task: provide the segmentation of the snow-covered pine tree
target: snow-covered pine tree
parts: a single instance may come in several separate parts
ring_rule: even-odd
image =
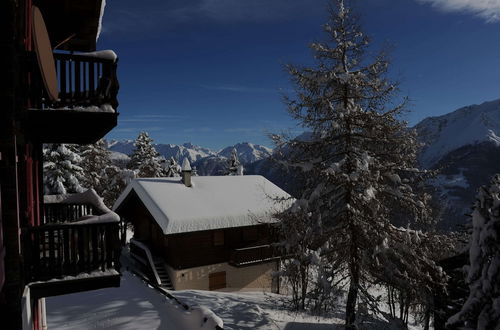
[[[106,188],[103,192],[102,195],[104,202],[108,207],[112,207],[116,200],[124,190],[127,185],[135,178],[135,171],[128,169],[122,169],[116,166],[112,165],[105,168],[104,172],[104,176]]]
[[[109,151],[108,151],[106,142],[102,139],[93,144],[90,144],[81,146],[79,151],[80,153],[81,161],[80,165],[83,170],[83,176],[81,182],[82,186],[88,189],[93,188],[99,196],[102,196],[104,191],[108,188],[107,180],[105,171],[107,167],[112,166],[112,164]]]
[[[492,180],[489,187],[481,187],[479,191],[472,215],[472,222],[473,228],[469,250],[470,265],[468,272],[467,280],[470,289],[470,293],[460,312],[451,317],[446,324],[451,328],[478,329],[497,329],[500,324],[500,177],[498,173]]]
[[[79,165],[81,161],[80,156],[64,144],[49,144],[44,146],[43,151],[43,157],[44,161],[43,168],[44,194],[62,194],[82,192],[84,190],[80,184],[80,181],[83,176],[83,170]]]
[[[149,136],[147,132],[141,132],[138,136],[134,143],[135,148],[130,161],[128,165],[129,168],[137,172],[137,177],[161,177],[165,175],[165,172],[160,160],[160,156],[152,144],[152,140]]]
[[[324,27],[328,40],[311,44],[317,64],[311,68],[288,65],[287,68],[296,87],[296,98],[285,98],[289,113],[312,133],[308,139],[287,139],[281,136],[274,137],[278,148],[286,150],[289,165],[299,168],[305,173],[305,187],[293,206],[286,212],[278,215],[284,240],[283,245],[292,257],[291,265],[302,271],[308,267],[315,267],[311,284],[304,282],[301,289],[317,303],[319,297],[326,303],[336,283],[348,286],[346,309],[346,328],[355,329],[357,302],[373,304],[374,300],[367,287],[373,282],[386,283],[414,294],[430,294],[429,287],[440,284],[444,276],[429,255],[429,250],[423,247],[419,232],[411,229],[412,222],[429,221],[428,196],[414,189],[425,174],[415,168],[417,144],[414,132],[400,118],[406,102],[390,107],[396,86],[386,78],[389,63],[383,53],[371,58],[365,54],[370,40],[362,33],[356,18],[342,0],[334,0],[331,7],[329,21]],[[396,228],[391,222],[395,209],[406,212],[408,228]]]
[[[176,161],[173,156],[172,156],[168,162],[167,160],[166,171],[166,177],[179,177],[181,172],[181,168],[179,164]]]
[[[238,175],[243,175],[243,166],[240,162],[238,158],[238,156],[236,148],[232,148],[231,155],[228,160],[226,166],[225,175],[233,175],[231,176]]]

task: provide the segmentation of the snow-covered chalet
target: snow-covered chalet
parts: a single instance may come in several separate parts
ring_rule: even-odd
[[[264,177],[255,175],[241,176],[191,176],[190,167],[183,166],[182,177],[162,178],[143,178],[132,181],[117,200],[113,208],[123,220],[132,224],[134,228],[134,236],[130,244],[131,252],[148,270],[150,276],[158,278],[158,283],[175,290],[188,289],[211,290],[223,289],[230,290],[258,290],[277,291],[278,284],[271,274],[277,270],[279,259],[272,246],[272,214],[282,208],[284,203],[278,203],[277,199],[288,199],[289,195]]]

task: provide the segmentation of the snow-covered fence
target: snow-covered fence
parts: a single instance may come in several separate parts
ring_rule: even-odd
[[[120,245],[119,232],[119,222],[113,221],[109,222],[91,222],[59,224],[50,224],[29,228],[25,231],[24,248],[26,259],[26,282],[45,280],[83,273],[90,273],[96,271],[104,271],[114,269],[119,270]]]

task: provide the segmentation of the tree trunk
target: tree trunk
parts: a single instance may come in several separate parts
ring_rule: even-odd
[[[354,258],[355,262],[350,266],[350,284],[349,288],[347,301],[346,306],[346,322],[345,329],[356,329],[355,325],[356,315],[356,305],[359,287],[359,266],[357,263],[357,258]]]
[[[306,267],[302,265],[301,268],[301,309],[304,310],[305,308],[305,302],[307,291],[307,280],[306,275],[307,277]]]

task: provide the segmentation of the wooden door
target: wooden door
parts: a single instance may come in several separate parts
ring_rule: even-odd
[[[223,271],[222,272],[218,272],[209,274],[209,290],[215,290],[223,288],[226,288],[226,273],[227,272]]]

